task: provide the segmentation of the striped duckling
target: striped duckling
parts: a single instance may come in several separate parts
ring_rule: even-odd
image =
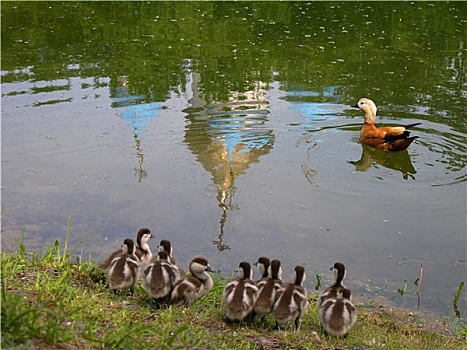
[[[150,259],[151,259],[152,255],[150,248],[148,244],[148,240],[153,237],[149,229],[145,228],[141,228],[136,235],[136,240],[135,253],[139,260],[143,265],[149,263]],[[122,250],[120,249],[115,251],[108,257],[100,263],[97,267],[100,271],[105,272],[107,271],[109,267],[111,262],[113,261],[115,257],[122,254]]]
[[[356,323],[357,317],[355,307],[352,302],[352,298],[351,291],[343,285],[343,281],[346,275],[346,270],[344,264],[336,262],[331,269],[335,279],[335,283],[326,289],[323,294],[319,297],[317,304],[319,318],[324,331],[329,334],[336,336],[346,336],[352,327]]]
[[[257,282],[258,292],[258,296],[254,308],[255,318],[257,319],[262,317],[268,314],[272,313],[277,291],[284,287],[284,283],[281,277],[282,273],[281,262],[278,260],[272,260],[268,269],[269,271],[269,277],[263,278]]]
[[[305,270],[303,266],[296,266],[294,270],[293,277],[294,282],[286,285],[276,293],[276,300],[273,307],[273,315],[276,321],[276,328],[283,328],[284,324],[290,321],[294,320],[296,332],[299,328],[300,324],[300,320],[307,308],[309,303],[308,303],[306,290],[304,289],[303,284],[306,278]]]
[[[186,274],[177,281],[172,292],[170,304],[175,305],[190,305],[192,304],[205,295],[213,288],[213,282],[211,276],[206,272],[212,272],[212,270],[207,259],[198,255],[192,259],[189,265],[190,274]]]
[[[110,288],[116,293],[116,290],[130,287],[130,294],[133,295],[134,290],[134,286],[138,278],[138,270],[139,260],[135,254],[135,246],[133,240],[129,239],[125,239],[122,248],[122,254],[115,256],[113,260],[111,261],[107,271]]]
[[[224,289],[223,294],[226,310],[225,320],[228,322],[241,322],[253,315],[253,307],[256,300],[258,289],[255,283],[252,279],[252,272],[250,264],[247,262],[241,262],[239,265],[238,276],[236,279],[228,283]]]
[[[169,255],[166,251],[160,251],[157,256],[152,259],[148,267],[144,270],[142,280],[143,285],[149,296],[154,299],[158,308],[168,304],[170,300],[171,293],[177,280],[180,278],[180,273],[178,267],[170,262]]]

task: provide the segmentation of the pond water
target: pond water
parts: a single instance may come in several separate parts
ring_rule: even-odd
[[[417,308],[416,282],[424,265],[419,308],[438,315],[453,316],[452,301],[460,282],[466,278],[466,106],[465,53],[467,17],[466,2],[363,2],[257,2],[103,2],[2,2],[2,100],[2,248],[13,248],[23,231],[27,248],[37,250],[50,245],[54,240],[64,241],[68,217],[72,216],[70,242],[83,257],[99,261],[142,227],[149,227],[156,237],[149,244],[155,250],[160,239],[171,239],[176,257],[184,266],[195,255],[205,255],[219,273],[227,278],[244,258],[252,263],[262,254],[282,261],[287,281],[295,265],[304,264],[308,273],[307,290],[312,291],[319,273],[326,285],[331,279],[329,268],[336,260],[347,264],[347,285],[357,294],[373,299],[382,296],[397,306]],[[378,125],[422,122],[411,133],[420,137],[405,152],[387,153],[362,146],[358,139],[363,119],[360,111],[349,107],[361,97],[373,98],[378,107]],[[465,317],[467,299],[464,289],[458,304],[461,315]],[[397,293],[408,281],[405,295]]]

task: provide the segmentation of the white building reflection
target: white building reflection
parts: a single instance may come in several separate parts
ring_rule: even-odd
[[[213,183],[216,189],[218,204],[222,211],[219,223],[219,232],[218,239],[213,240],[220,251],[230,248],[224,241],[224,230],[229,211],[240,209],[234,198],[236,190],[235,182],[238,177],[245,173],[250,165],[258,162],[261,156],[269,153],[274,143],[274,131],[266,126],[268,110],[268,103],[265,98],[266,84],[258,81],[252,90],[243,92],[231,92],[228,101],[223,102],[211,101],[204,101],[198,86],[201,78],[199,73],[193,72],[191,86],[193,95],[190,101],[191,106],[185,110],[187,122],[185,137],[185,142],[187,146],[206,170],[211,173]]]

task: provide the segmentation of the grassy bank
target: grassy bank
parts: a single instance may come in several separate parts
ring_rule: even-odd
[[[321,331],[313,297],[298,332],[292,331],[292,325],[285,331],[275,331],[272,317],[253,326],[232,326],[222,322],[223,305],[221,295],[225,280],[219,276],[215,276],[215,285],[210,293],[191,307],[155,310],[141,285],[136,287],[134,296],[130,297],[124,293],[114,295],[106,286],[100,274],[92,262],[71,261],[66,245],[62,249],[57,242],[52,246],[39,253],[27,252],[23,244],[19,242],[17,252],[3,252],[1,256],[1,348],[28,349],[282,349],[454,349],[466,349],[466,327],[454,329],[454,334],[448,335],[432,326],[416,315],[402,311],[358,307],[358,322],[346,339],[327,337]]]

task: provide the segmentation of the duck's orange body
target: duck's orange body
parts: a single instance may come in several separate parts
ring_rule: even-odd
[[[406,130],[421,123],[416,123],[404,126],[389,126],[377,128],[374,124],[375,122],[377,108],[372,100],[365,98],[361,98],[357,104],[350,107],[358,108],[364,112],[364,124],[361,130],[360,137],[360,142],[364,143],[376,148],[381,149],[395,151],[401,151],[407,149],[410,145],[418,136],[409,137],[410,133],[411,132]]]

